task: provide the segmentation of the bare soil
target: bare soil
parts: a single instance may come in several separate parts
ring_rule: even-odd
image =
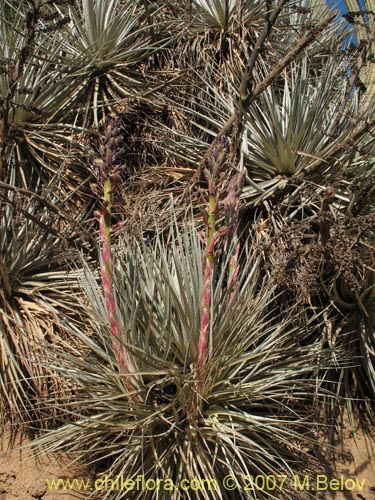
[[[2,438],[2,445],[0,451],[0,500],[67,500],[87,498],[88,494],[76,488],[71,489],[55,488],[49,488],[47,483],[60,478],[65,480],[85,477],[81,470],[72,467],[62,460],[58,462],[51,457],[45,456],[36,458],[33,452],[30,448],[24,448],[26,441],[18,442],[11,450],[9,444],[9,434],[5,431]]]
[[[375,500],[375,434],[374,429],[370,429],[366,432],[360,429],[356,429],[354,435],[348,424],[343,430],[341,442],[336,446],[336,458],[334,461],[326,460],[322,457],[321,463],[328,480],[328,489],[325,490],[326,479],[323,477],[321,482],[322,490],[316,492],[316,498],[320,500]]]

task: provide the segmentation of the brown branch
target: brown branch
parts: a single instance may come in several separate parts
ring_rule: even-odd
[[[367,55],[370,52],[372,41],[375,35],[375,22],[372,27],[371,31],[368,36],[367,40],[362,40],[359,49],[360,49],[357,55],[356,62],[351,75],[347,83],[345,94],[342,102],[339,108],[331,130],[331,135],[335,135],[337,131],[340,120],[344,114],[345,109],[346,105],[350,98],[353,89],[358,79],[361,69],[366,65],[366,61]]]
[[[266,23],[257,41],[249,58],[247,67],[242,76],[239,91],[239,96],[240,100],[239,105],[239,110],[234,112],[222,129],[219,132],[216,137],[207,150],[194,176],[191,187],[200,179],[202,167],[206,162],[212,151],[213,145],[218,137],[228,134],[233,127],[238,130],[248,108],[246,108],[246,93],[248,89],[250,80],[258,57],[263,46],[276,20],[287,0],[280,0],[276,7],[271,13],[267,12],[266,19]]]
[[[154,43],[156,42],[156,38],[155,33],[153,26],[152,17],[147,0],[142,0],[142,2],[145,14],[150,31],[150,34],[152,43]]]
[[[36,28],[40,15],[40,7],[38,2],[32,2],[32,7],[26,11],[25,22],[25,29],[26,31],[23,45],[21,47],[17,55],[18,59],[15,63],[14,69],[10,78],[9,87],[7,94],[1,105],[0,116],[0,176],[1,174],[7,146],[9,126],[9,116],[14,98],[17,91],[17,87],[23,75],[27,63],[32,54],[31,54],[36,34]]]
[[[338,9],[328,15],[316,26],[310,30],[308,34],[297,43],[294,48],[287,53],[267,76],[256,87],[252,95],[248,97],[244,104],[247,110],[252,103],[273,81],[309,44],[314,41],[318,34],[322,32],[338,14]]]
[[[17,193],[21,193],[29,196],[36,199],[38,201],[53,212],[54,212],[60,217],[75,225],[77,225],[82,232],[88,236],[92,243],[96,245],[96,241],[93,237],[87,230],[83,228],[81,223],[80,223],[57,206],[38,194],[23,188],[14,186],[0,181],[0,188]],[[2,193],[0,191],[0,196],[8,203],[15,206],[14,202]],[[41,227],[48,230],[48,227],[30,217],[30,220],[37,223]],[[56,232],[50,231],[56,236],[61,236],[61,233]],[[28,218],[26,214],[23,212],[26,218]]]
[[[63,237],[62,233],[56,230],[49,224],[45,224],[31,214],[26,210],[20,207],[16,207],[23,215],[25,218],[33,222],[37,225],[47,233],[54,235],[57,238],[62,238],[67,239]],[[16,206],[12,200],[2,193],[0,193],[1,198],[7,203],[13,206]],[[75,241],[70,238],[66,240],[69,241]]]
[[[190,25],[192,16],[192,0],[185,0],[185,23],[188,25]]]
[[[277,18],[281,12],[287,0],[280,0],[275,8],[272,12],[267,14],[266,23],[252,50],[248,63],[248,66],[242,76],[242,77],[239,89],[240,103],[240,110],[246,112],[247,107],[246,102],[252,94],[246,95],[248,90],[249,85],[256,62],[265,42],[268,37]]]
[[[322,202],[321,212],[320,217],[321,218],[320,223],[320,232],[319,239],[320,243],[324,246],[329,240],[331,236],[331,223],[330,210],[330,206],[333,202],[335,197],[335,190],[332,188],[327,188],[324,195]]]
[[[4,290],[7,297],[11,296],[12,292],[8,274],[8,270],[6,266],[2,261],[0,255],[0,275]]]
[[[297,56],[302,51],[325,29],[338,14],[338,9],[328,15],[319,23],[309,31],[307,35],[303,38],[287,53],[267,76],[257,85],[252,93],[242,103],[242,110],[234,112],[218,133],[216,137],[219,137],[224,135],[228,135],[232,128],[237,126],[238,127],[244,115],[248,111],[249,107],[252,103],[273,81]],[[189,190],[193,187],[195,183],[199,181],[203,165],[205,164],[211,152],[216,139],[215,139],[207,150],[193,178]],[[250,60],[249,62],[249,69],[250,67]]]
[[[358,139],[365,133],[375,126],[375,117],[369,121],[365,123],[360,127],[356,128],[348,137],[337,144],[323,159],[319,159],[303,169],[300,173],[293,178],[302,178],[311,173],[315,171],[324,163],[335,157],[339,153],[340,153],[347,147]]]

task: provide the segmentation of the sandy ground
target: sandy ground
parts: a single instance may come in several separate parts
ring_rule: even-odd
[[[315,492],[315,498],[323,500],[375,500],[375,434],[374,430],[366,434],[358,429],[354,438],[352,433],[348,428],[343,430],[343,438],[341,442],[337,447],[337,459],[333,462],[322,458],[321,462],[324,469],[323,477],[321,479],[321,483],[322,490]],[[317,475],[322,473],[317,472]]]
[[[68,466],[62,460],[58,463],[49,457],[44,457],[36,459],[30,449],[17,449],[9,450],[7,435],[5,431],[2,440],[2,444],[0,454],[0,500],[68,500],[88,498],[88,496],[85,492],[79,491],[79,488],[65,489],[51,483],[54,479],[56,481],[60,478],[64,480],[72,480],[76,478],[86,478],[83,472]],[[21,443],[16,443],[18,448]],[[48,481],[52,487],[48,487]]]
[[[343,432],[343,440],[337,447],[338,459],[333,463],[322,457],[320,461],[322,465],[322,470],[317,470],[313,477],[309,477],[309,482],[303,485],[304,477],[299,477],[299,484],[308,491],[301,491],[301,499],[308,498],[314,498],[318,500],[375,500],[375,434],[371,437],[358,430],[355,440],[350,431],[346,428]],[[70,500],[87,498],[91,495],[89,491],[84,491],[83,482],[80,488],[67,489],[55,486],[49,487],[47,483],[51,485],[53,480],[64,479],[90,481],[83,471],[68,467],[63,463],[53,463],[50,458],[44,457],[37,461],[29,449],[11,451],[6,449],[7,441],[5,432],[2,441],[2,449],[0,453],[0,500]],[[283,500],[282,492],[279,499]]]

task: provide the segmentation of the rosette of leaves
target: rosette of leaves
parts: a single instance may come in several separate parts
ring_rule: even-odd
[[[195,29],[202,30],[207,30],[229,32],[233,32],[237,31],[241,25],[249,28],[256,29],[260,27],[264,18],[264,12],[267,6],[263,2],[256,0],[247,0],[240,2],[236,0],[195,0],[192,2],[194,7],[193,12],[193,25]]]
[[[79,113],[79,122],[87,126],[93,125],[98,128],[100,120],[106,117],[114,105],[118,105],[123,99],[138,97],[152,89],[152,85],[159,82],[150,75],[149,79],[142,69],[146,61],[166,44],[169,38],[166,34],[167,30],[167,23],[163,23],[163,36],[158,33],[157,27],[143,22],[144,14],[137,2],[131,1],[121,2],[117,0],[80,0],[68,9],[70,21],[65,32],[61,34],[66,60],[65,70],[68,84],[74,87],[72,105]]]
[[[256,498],[257,492],[226,491],[221,487],[224,476],[231,474],[244,486],[245,476],[251,474],[291,474],[295,467],[306,468],[311,456],[300,451],[301,440],[310,447],[308,408],[317,391],[316,380],[309,382],[309,376],[317,370],[319,354],[318,344],[303,348],[295,339],[303,337],[305,329],[295,328],[292,316],[278,317],[273,310],[273,290],[260,280],[260,258],[254,250],[250,252],[238,278],[237,289],[224,292],[230,257],[216,260],[210,308],[209,355],[199,374],[203,375],[204,385],[197,391],[198,343],[201,325],[200,314],[203,288],[202,245],[189,220],[182,231],[173,224],[170,231],[152,241],[123,239],[114,250],[113,284],[116,296],[118,329],[133,370],[127,372],[117,361],[111,329],[108,323],[105,299],[98,285],[96,276],[86,265],[83,286],[91,307],[87,312],[89,327],[97,333],[92,337],[73,325],[69,326],[70,334],[90,351],[77,358],[75,350],[54,348],[51,360],[56,376],[77,388],[74,399],[63,404],[64,417],[62,426],[40,437],[35,443],[52,452],[67,452],[77,459],[95,463],[103,474],[133,478],[143,474],[145,480],[171,480],[176,487],[166,491],[132,491],[133,499],[182,498],[177,486],[181,478],[215,478],[217,489],[185,492],[183,498],[196,499]],[[127,498],[128,491],[111,491],[103,492],[104,498]],[[265,491],[264,498],[276,498],[273,491]],[[283,491],[283,498],[293,498],[293,492]]]
[[[322,175],[326,182],[336,178],[339,182],[337,161],[325,160],[334,146],[331,135],[336,134],[338,141],[347,138],[354,129],[352,120],[342,116],[336,128],[335,121],[338,110],[338,105],[345,93],[345,84],[340,76],[345,70],[346,64],[331,59],[326,67],[318,69],[310,65],[308,58],[302,58],[294,63],[280,75],[275,84],[268,87],[250,109],[245,126],[245,135],[247,139],[245,161],[251,172],[251,184],[245,189],[244,198],[256,193],[258,185],[258,193],[270,194],[285,183],[288,177],[298,177],[306,172],[317,161],[321,161],[320,169],[312,170],[310,175],[306,176],[309,181],[322,181]],[[351,116],[355,116],[355,100],[352,104]],[[350,152],[346,151],[346,155],[350,157]]]

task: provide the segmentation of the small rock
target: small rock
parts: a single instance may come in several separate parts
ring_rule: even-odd
[[[47,486],[45,481],[41,480],[40,480],[29,486],[27,490],[30,495],[34,498],[39,499],[43,497],[46,494],[47,490]]]

